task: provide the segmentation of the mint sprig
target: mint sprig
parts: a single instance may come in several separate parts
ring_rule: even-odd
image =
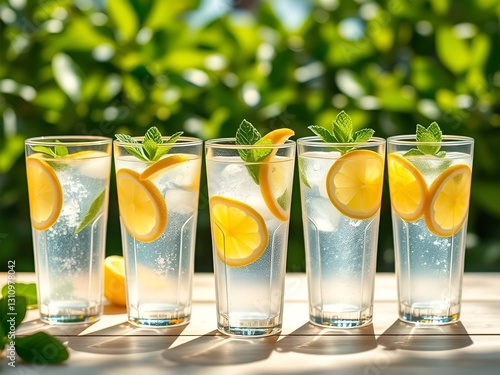
[[[67,156],[69,152],[66,146],[54,146],[53,149],[49,147],[43,146],[31,146],[31,147],[33,151],[41,153],[48,156],[52,158],[59,158]],[[57,140],[56,140],[56,142],[61,142]]]
[[[2,290],[3,298],[0,299],[0,351],[6,347],[14,349],[19,357],[27,362],[34,363],[45,363],[54,364],[63,362],[69,358],[69,353],[67,349],[59,339],[45,332],[38,332],[28,335],[18,336],[14,333],[25,317],[27,308],[34,303],[36,306],[36,287],[35,283],[27,284],[14,283],[5,285]],[[4,291],[12,288],[15,292],[15,297],[5,296]],[[7,357],[8,361],[12,361],[11,357]]]
[[[417,123],[416,130],[416,141],[418,142],[429,143],[442,142],[442,132],[438,124],[434,120],[427,128]],[[433,155],[437,157],[441,158],[445,157],[446,153],[445,151],[439,151],[441,147],[440,145],[424,144],[418,144],[417,148],[413,148],[407,151],[403,156],[412,156]]]
[[[106,187],[94,200],[91,204],[88,210],[83,219],[74,232],[76,234],[80,233],[83,229],[91,223],[101,210],[106,196]]]
[[[145,134],[142,144],[129,135],[123,134],[115,134],[116,139],[120,142],[130,144],[130,146],[124,146],[125,150],[142,161],[151,162],[159,160],[164,155],[169,152],[175,143],[184,132],[177,132],[166,140],[163,140],[160,132],[157,127],[150,127]]]
[[[239,126],[236,133],[236,145],[261,145],[272,144],[271,140],[267,139],[263,139],[259,132],[251,123],[244,119]],[[244,162],[253,163],[258,163],[264,159],[272,152],[272,148],[247,149],[243,148],[238,150],[239,155]],[[257,185],[259,183],[259,164],[250,164],[246,166],[250,175]]]
[[[316,125],[312,125],[307,128],[319,137],[325,142],[330,143],[363,143],[368,141],[372,137],[375,132],[373,129],[367,128],[361,129],[355,132],[354,131],[351,117],[344,111],[341,111],[336,117],[332,124],[332,129],[331,131],[322,126]],[[344,154],[355,147],[336,147],[334,148]]]

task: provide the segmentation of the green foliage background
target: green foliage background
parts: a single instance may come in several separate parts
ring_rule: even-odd
[[[201,4],[197,1],[93,0],[4,1],[0,1],[0,210],[0,270],[5,270],[7,259],[15,259],[18,271],[34,270],[24,162],[24,139],[33,136],[55,134],[97,134],[113,137],[115,133],[142,134],[154,124],[166,135],[179,131],[205,139],[221,136],[233,136],[242,119],[248,119],[263,133],[278,127],[291,127],[296,133],[296,138],[311,134],[306,127],[312,124],[328,126],[342,108],[350,114],[357,128],[372,127],[380,137],[414,132],[417,123],[427,126],[433,120],[438,121],[444,133],[468,135],[476,139],[466,270],[500,271],[500,36],[499,31],[500,5],[498,0],[454,1],[450,0],[270,1],[214,0]],[[212,267],[205,179],[202,175],[195,269],[208,272]],[[304,271],[305,266],[298,182],[293,197],[288,264],[288,271]],[[393,271],[393,252],[388,189],[385,185],[379,243],[378,271]],[[115,181],[112,177],[108,228],[107,255],[121,254]],[[291,26],[292,16],[302,21]]]

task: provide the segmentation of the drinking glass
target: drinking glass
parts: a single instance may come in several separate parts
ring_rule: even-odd
[[[289,140],[282,144],[275,145],[271,144],[246,146],[237,145],[234,138],[208,140],[206,144],[206,163],[215,279],[216,287],[217,327],[222,333],[238,336],[265,336],[280,332],[282,325],[283,304],[290,208],[296,145],[294,141]],[[248,154],[268,154],[260,161],[246,162],[239,156],[242,152]]]
[[[442,142],[417,142],[414,135],[402,135],[388,138],[388,154],[387,159],[396,265],[396,272],[398,285],[399,317],[403,321],[418,324],[444,324],[459,321],[469,200],[471,183],[474,139],[468,137],[456,136],[443,136]]]
[[[372,321],[373,307],[374,281],[375,277],[381,196],[383,188],[385,151],[385,139],[373,137],[366,143],[326,143],[317,137],[303,137],[297,140],[302,212],[306,257],[309,303],[309,319],[311,323],[324,327],[352,328],[367,325]]]
[[[80,323],[96,320],[102,315],[103,265],[107,219],[111,158],[111,138],[87,136],[49,136],[26,139],[25,144],[27,179],[37,281],[38,301],[40,316],[43,321],[50,323]]]
[[[192,304],[192,281],[194,269],[194,255],[197,221],[202,148],[202,140],[189,137],[180,137],[166,154],[158,160],[153,162],[141,160],[129,152],[131,148],[143,146],[144,137],[134,137],[137,145],[114,141],[114,155],[122,241],[125,269],[128,320],[133,324],[143,326],[165,327],[186,324],[190,321]],[[161,137],[165,142],[169,137]]]

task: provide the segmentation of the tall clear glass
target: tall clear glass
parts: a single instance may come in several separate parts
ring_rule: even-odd
[[[135,325],[144,326],[165,327],[186,324],[190,321],[192,304],[192,281],[194,269],[194,256],[197,222],[202,149],[202,140],[189,137],[181,137],[164,156],[154,162],[140,160],[129,152],[131,144],[114,141],[114,154],[123,251],[125,266],[128,320]],[[143,137],[134,138],[142,147]]]
[[[215,280],[216,284],[217,314],[217,328],[225,334],[244,336],[264,336],[281,332],[290,210],[296,143],[290,140],[280,145],[273,144],[246,146],[236,145],[233,138],[210,140],[206,142],[206,159]],[[241,152],[257,155],[269,155],[257,162],[244,162],[240,156]]]
[[[374,137],[367,143],[325,143],[316,136],[298,138],[297,143],[300,180],[302,212],[306,257],[306,268],[308,279],[309,301],[309,319],[314,324],[325,327],[351,328],[366,325],[372,321],[373,311],[373,300],[379,226],[380,207],[384,176],[385,140]]]
[[[459,321],[461,300],[469,200],[471,184],[474,140],[468,137],[456,136],[443,136],[442,142],[417,142],[414,135],[402,135],[388,138],[388,154],[387,159],[392,215],[399,303],[399,318],[404,321],[419,324],[444,324]]]
[[[39,312],[42,320],[51,323],[80,323],[96,320],[102,315],[103,265],[107,219],[111,158],[111,138],[84,136],[51,136],[26,139],[25,143],[27,178],[37,283]]]

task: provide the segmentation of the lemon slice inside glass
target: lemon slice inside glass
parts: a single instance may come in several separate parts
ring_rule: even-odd
[[[33,228],[40,231],[49,229],[57,220],[61,212],[63,204],[63,194],[61,185],[57,176],[53,169],[44,161],[40,160],[38,156],[33,157],[29,156],[26,160],[27,179],[30,209],[30,216]]]
[[[180,163],[190,160],[190,158],[188,155],[180,154],[173,154],[157,161],[145,169],[140,175],[140,179],[153,179],[161,173],[170,168]]]
[[[121,256],[113,255],[105,258],[104,265],[104,295],[109,302],[119,306],[126,306],[126,297],[125,274],[124,258]]]
[[[117,191],[120,215],[123,222],[129,233],[136,239],[143,242],[152,242],[159,238],[163,233],[167,224],[167,207],[164,199],[157,187],[150,180],[141,180],[137,172],[125,168],[118,170],[116,175]]]
[[[417,220],[423,215],[427,199],[428,192],[428,188],[424,178],[418,169],[409,161],[404,157],[398,154],[390,153],[387,160],[388,166],[388,174],[390,193],[390,197],[392,209],[404,220],[410,222]]]
[[[425,220],[428,227],[435,235],[443,237],[451,236],[458,232],[463,226],[466,220],[468,212],[471,180],[472,176],[471,169],[468,165],[458,164],[452,166],[441,173],[431,185],[429,192],[430,199],[425,211]]]
[[[355,150],[347,153],[342,156],[335,162],[327,173],[326,184],[327,193],[332,204],[343,214],[354,219],[366,219],[371,217],[376,214],[380,207],[383,184],[384,172],[384,160],[378,153],[368,150]]]
[[[286,221],[289,216],[289,208],[291,200],[291,194],[287,191],[287,187],[290,186],[290,180],[293,175],[286,168],[286,163],[274,163],[276,154],[278,150],[275,148],[265,159],[263,164],[260,165],[259,176],[259,184],[262,196],[269,210],[275,217],[281,221]],[[273,145],[283,144],[289,138],[294,135],[294,131],[287,128],[281,128],[272,131],[263,136],[261,140],[270,140]]]
[[[240,201],[222,196],[214,196],[209,200],[210,210],[210,216],[212,232],[212,238],[219,258],[226,264],[230,266],[239,267],[246,266],[256,261],[266,249],[268,242],[268,231],[264,219],[255,209]]]

